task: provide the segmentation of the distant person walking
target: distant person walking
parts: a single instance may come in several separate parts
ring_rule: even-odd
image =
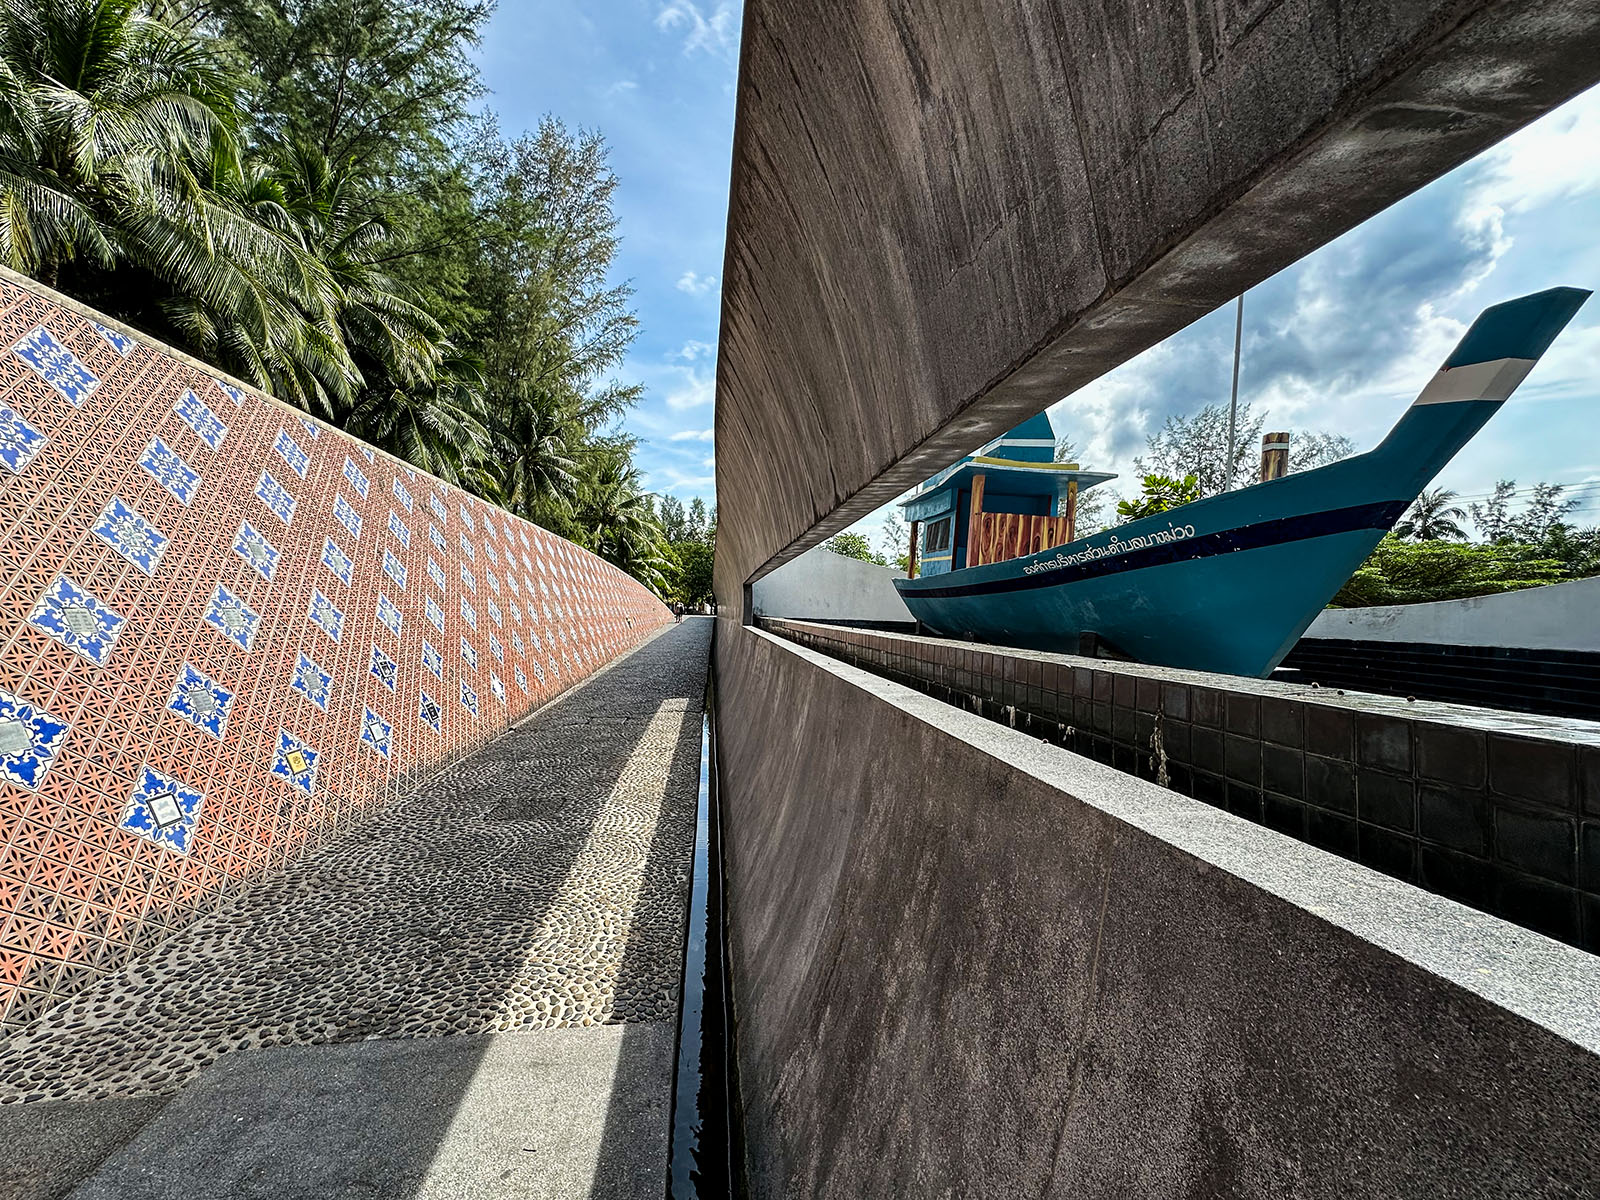
[[[671,607],[675,619],[675,623],[681,623],[683,612],[683,605],[678,602],[674,602]]]

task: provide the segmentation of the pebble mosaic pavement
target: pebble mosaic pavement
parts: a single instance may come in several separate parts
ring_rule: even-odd
[[[0,1103],[48,1099],[88,1100],[173,1093],[224,1052],[252,1048],[676,1019],[698,788],[703,701],[712,619],[692,618],[659,634],[474,754],[425,782],[363,828],[345,834],[92,987],[0,1046]]]

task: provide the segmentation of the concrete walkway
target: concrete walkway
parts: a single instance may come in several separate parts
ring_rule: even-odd
[[[690,619],[652,640],[385,812],[68,1003],[0,1047],[0,1140],[19,1151],[0,1164],[0,1198],[74,1194],[85,1197],[536,1197],[660,1195],[665,1175],[673,1049],[711,621]]]

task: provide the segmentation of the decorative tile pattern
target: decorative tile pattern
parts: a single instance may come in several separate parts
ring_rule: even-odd
[[[8,691],[0,689],[0,780],[36,792],[55,759],[70,728],[66,723]]]
[[[220,583],[216,588],[205,614],[205,621],[221,631],[224,636],[247,652],[252,648],[260,620],[259,614]]]
[[[148,576],[154,576],[163,552],[168,544],[168,539],[119,497],[112,497],[93,529],[93,533]]]
[[[492,694],[503,708],[507,703],[506,692],[503,683],[496,673],[490,671],[490,686]]]
[[[311,795],[314,791],[317,761],[320,756],[318,752],[280,727],[276,752],[272,762],[271,773],[307,795]]]
[[[461,652],[463,661],[467,663],[468,667],[475,670],[477,666],[477,651],[471,643],[464,635],[461,641]]]
[[[63,398],[75,407],[81,407],[99,385],[99,380],[81,360],[48,329],[40,324],[12,346],[12,353],[30,367]]]
[[[374,751],[385,759],[389,758],[392,738],[392,725],[384,720],[370,708],[365,708],[361,727],[360,742]]]
[[[234,693],[185,662],[166,708],[218,739],[222,738],[234,698]]]
[[[351,585],[353,565],[351,558],[329,537],[325,542],[320,562],[326,567],[343,583],[347,586]]]
[[[475,551],[471,543],[464,533],[458,532],[458,540],[461,551],[469,561],[475,560]]]
[[[391,691],[395,690],[398,677],[398,667],[396,661],[375,644],[373,645],[370,672]]]
[[[309,461],[309,455],[286,430],[280,430],[274,443],[274,449],[282,460],[302,479],[306,477]]]
[[[363,522],[360,514],[356,512],[344,498],[341,493],[335,496],[333,507],[335,517],[354,538],[359,540]]]
[[[198,489],[200,478],[199,474],[159,438],[153,438],[139,459],[139,464],[170,493],[184,504],[189,505]]]
[[[468,625],[472,630],[476,631],[478,627],[477,617],[475,612],[464,596],[460,600],[460,609],[461,617]]]
[[[495,600],[491,597],[485,599],[485,606],[491,617],[497,626],[503,626],[503,619],[501,609]]]
[[[219,449],[228,432],[227,427],[193,390],[186,390],[172,409],[196,434],[211,450]]]
[[[59,576],[39,599],[29,617],[30,623],[96,665],[104,666],[109,659],[118,635],[127,619],[65,576]]]
[[[302,651],[298,656],[294,673],[289,688],[325,712],[333,678]]]
[[[0,279],[0,486],[11,514],[0,555],[0,651],[0,754],[0,1040],[98,973],[113,970],[236,891],[278,871],[351,819],[389,802],[405,782],[495,734],[599,664],[635,646],[669,619],[651,595],[605,563],[353,441],[165,351],[58,305],[41,289]],[[541,627],[567,634],[535,660],[459,611],[460,535],[485,564],[504,564],[519,545],[519,587],[536,578],[569,586],[574,599],[548,594],[573,616],[542,619]],[[458,689],[465,662],[445,664],[436,648],[465,639],[490,680],[470,679],[474,696],[520,670],[527,685],[509,708],[480,705],[479,714],[434,700]],[[12,879],[45,881],[57,908],[30,907]],[[364,554],[353,540],[374,514],[385,524],[383,544]],[[427,512],[429,553],[416,553],[408,512]],[[408,586],[432,555],[427,587]],[[330,469],[349,457],[360,477]],[[296,741],[284,749],[274,743],[279,729]]]
[[[336,644],[340,641],[345,617],[344,612],[339,609],[319,590],[314,590],[308,610],[308,619]]]
[[[46,443],[47,437],[10,408],[0,405],[0,460],[13,474],[20,474]]]
[[[369,477],[356,466],[356,464],[347,456],[342,469],[343,476],[363,499],[367,496],[370,485]]]
[[[204,800],[203,793],[177,779],[157,771],[146,764],[134,786],[120,823],[121,828],[180,854],[188,854]]]
[[[287,526],[291,525],[297,502],[269,472],[264,470],[255,488],[255,495],[265,506]]]
[[[465,565],[461,565],[459,569],[461,582],[464,587],[471,593],[476,594],[477,586],[475,578],[473,574]]]
[[[240,558],[264,579],[271,582],[281,553],[247,520],[241,523],[232,547]]]
[[[479,708],[477,695],[465,679],[460,681],[461,703],[471,714],[476,719],[479,715]]]

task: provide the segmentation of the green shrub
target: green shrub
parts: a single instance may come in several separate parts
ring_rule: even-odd
[[[1574,577],[1567,563],[1550,556],[1546,547],[1516,543],[1482,545],[1437,541],[1408,542],[1389,534],[1332,600],[1333,607],[1382,606],[1468,598],[1512,591],[1559,582]]]

